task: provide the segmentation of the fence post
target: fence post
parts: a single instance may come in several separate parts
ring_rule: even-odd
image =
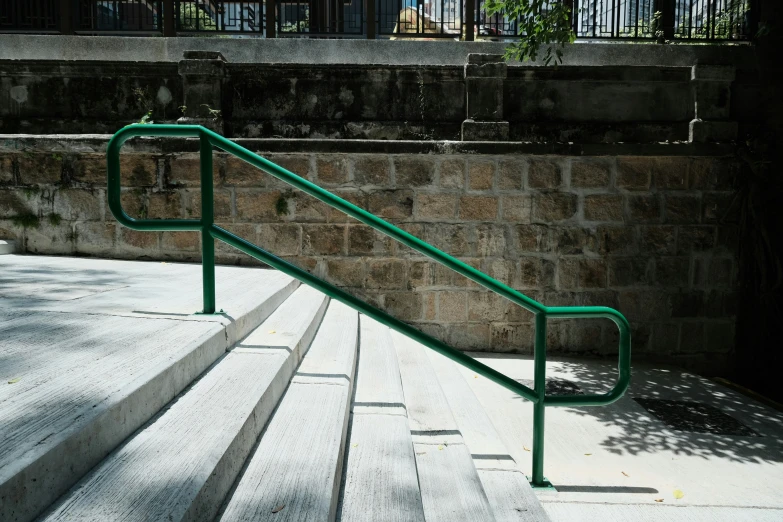
[[[276,0],[265,0],[266,22],[266,38],[276,38]]]
[[[465,22],[465,26],[464,41],[474,41],[475,37],[475,22],[476,0],[465,0],[464,8],[465,8],[464,18]]]
[[[675,22],[676,0],[655,0],[655,11],[661,13],[660,24],[659,30],[663,30],[663,40],[670,40],[674,39],[675,29]]]
[[[73,26],[73,0],[60,0],[59,4],[60,34],[69,35],[75,34]]]
[[[176,37],[176,19],[175,4],[174,0],[163,0],[163,37]]]
[[[376,39],[376,0],[365,0],[366,6],[367,35],[367,39]]]

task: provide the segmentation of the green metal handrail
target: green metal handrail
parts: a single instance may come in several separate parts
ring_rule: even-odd
[[[550,487],[543,473],[544,447],[544,419],[546,406],[597,406],[609,404],[619,399],[627,390],[630,380],[630,324],[620,312],[607,307],[547,307],[389,223],[201,126],[183,125],[132,125],[119,130],[108,143],[108,201],[112,213],[119,223],[131,229],[145,231],[200,231],[202,240],[203,314],[215,314],[215,265],[214,240],[218,239],[251,256],[285,273],[424,345],[532,402],[534,406],[533,466],[531,484],[535,487]],[[534,389],[528,387],[328,283],[214,224],[212,146],[235,156],[400,242],[535,314]],[[121,205],[120,149],[129,138],[141,136],[158,137],[191,137],[200,139],[201,197],[201,219],[134,219],[126,214]],[[612,390],[604,394],[547,396],[545,392],[546,360],[546,320],[550,318],[602,318],[612,320],[619,327],[619,377]]]

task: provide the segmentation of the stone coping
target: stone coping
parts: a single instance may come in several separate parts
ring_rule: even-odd
[[[613,143],[599,144],[495,142],[432,141],[315,139],[235,138],[235,142],[253,151],[281,153],[374,153],[397,154],[519,154],[542,155],[595,156],[727,156],[733,153],[734,145],[730,144],[681,142],[641,144]],[[76,135],[20,135],[0,134],[0,153],[29,151],[46,152],[104,153],[111,135],[98,134]],[[123,148],[124,152],[168,154],[199,151],[198,140],[182,138],[136,138],[128,141]]]

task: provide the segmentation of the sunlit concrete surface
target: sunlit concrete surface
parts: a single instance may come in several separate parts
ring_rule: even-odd
[[[633,364],[632,385],[625,397],[608,407],[547,408],[545,473],[558,491],[536,490],[553,521],[740,521],[783,520],[783,414],[711,381],[677,369]],[[466,370],[466,376],[514,458],[525,473],[530,474],[533,426],[531,403]],[[759,436],[733,436],[672,430],[643,408],[634,398],[650,398],[698,402],[713,406],[753,430]],[[547,365],[548,378],[565,379],[578,385],[584,393],[599,393],[607,390],[616,378],[616,363],[610,362],[552,359]],[[533,363],[530,357],[475,353],[480,360],[516,379],[533,380]]]
[[[297,283],[286,275],[271,270],[219,267],[217,271],[217,298],[226,313],[208,316],[195,314],[201,309],[201,266],[193,265],[34,256],[4,255],[0,257],[0,521],[29,520],[159,410],[268,315],[296,288]]]

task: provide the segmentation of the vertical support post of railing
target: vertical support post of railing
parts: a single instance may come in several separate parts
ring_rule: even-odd
[[[546,325],[546,313],[540,312],[535,315],[534,375],[534,390],[538,400],[534,405],[533,428],[532,461],[532,469],[531,486],[536,487],[547,487],[551,486],[545,478],[544,471],[545,410],[546,378],[546,342],[547,338]]]
[[[176,37],[176,23],[175,0],[163,0],[163,37]]]
[[[203,306],[203,314],[214,314],[216,309],[215,276],[215,242],[210,230],[214,223],[213,186],[212,172],[213,168],[212,147],[208,137],[202,133],[200,137],[201,198],[202,250]]]
[[[474,41],[475,37],[475,24],[476,0],[465,0],[464,8],[465,10],[464,16],[465,22],[465,26],[464,41]]]
[[[276,0],[265,0],[266,22],[266,38],[276,38]]]
[[[60,0],[59,5],[60,33],[64,35],[75,35],[73,26],[74,4],[73,0]]]
[[[376,0],[365,0],[366,6],[367,34],[366,32],[367,39],[376,39]]]

